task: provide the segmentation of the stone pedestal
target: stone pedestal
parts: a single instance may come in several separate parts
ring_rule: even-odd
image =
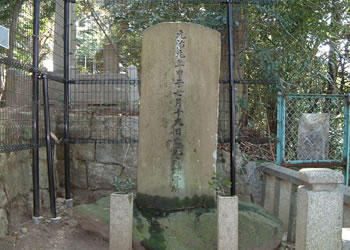
[[[343,175],[339,172],[328,169],[302,169],[300,172],[300,177],[306,184],[298,188],[297,197],[296,249],[301,250],[328,249],[337,250],[342,248],[342,226],[343,204],[343,194],[339,186],[344,180]]]
[[[112,193],[110,201],[110,233],[109,250],[132,250],[132,240],[133,218],[133,193],[128,194]]]
[[[140,123],[138,179],[138,192],[137,201],[138,205],[158,207],[185,207],[202,206],[210,200],[214,200],[214,192],[208,184],[215,170],[216,164],[218,108],[219,100],[220,46],[221,42],[220,33],[197,24],[181,23],[162,23],[148,29],[143,33],[142,55]],[[142,204],[146,202],[152,204]]]
[[[229,197],[219,196],[218,199],[217,222],[218,246],[217,250],[238,250],[238,196]]]

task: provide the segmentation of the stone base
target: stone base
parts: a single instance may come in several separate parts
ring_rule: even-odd
[[[68,208],[72,208],[73,206],[73,199],[66,199],[64,202],[64,203]]]
[[[33,215],[32,220],[34,224],[39,224],[43,221],[43,217],[39,216],[41,217],[34,217]]]
[[[196,195],[191,198],[187,197],[182,199],[176,197],[172,198],[168,197],[164,197],[148,195],[140,193],[137,193],[135,203],[138,208],[152,208],[156,209],[175,210],[183,209],[200,208],[212,208],[216,206],[216,202],[214,196],[206,196],[208,195],[196,196]]]
[[[135,209],[133,221],[133,243],[134,247],[141,245],[153,249],[217,249],[217,214],[216,209],[197,208],[183,211],[166,211],[151,209]],[[239,230],[238,235],[239,249],[276,249],[280,243],[283,235],[283,227],[282,222],[275,217],[268,214],[259,206],[249,203],[239,202],[239,210],[238,214]],[[105,197],[94,204],[85,204],[73,207],[74,214],[82,228],[92,233],[97,234],[106,240],[109,240],[109,197]]]

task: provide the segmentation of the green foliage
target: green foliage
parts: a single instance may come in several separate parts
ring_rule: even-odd
[[[230,180],[226,178],[224,174],[220,171],[214,171],[210,181],[208,183],[212,189],[214,189],[218,195],[225,195],[226,192],[224,191],[230,188],[232,184]]]
[[[126,193],[132,191],[136,186],[136,182],[134,181],[130,178],[119,177],[115,177],[114,180],[114,186],[117,190],[119,192],[124,192]]]

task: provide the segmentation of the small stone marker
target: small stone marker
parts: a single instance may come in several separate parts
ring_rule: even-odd
[[[114,193],[109,197],[111,197],[110,202],[110,229],[109,250],[132,250],[132,240],[133,218],[133,193],[126,194],[118,193]]]
[[[0,46],[5,47],[3,48],[9,49],[9,29],[6,28],[0,25]]]
[[[299,186],[297,193],[297,208],[296,231],[296,249],[301,250],[328,249],[342,249],[342,227],[343,205],[343,192],[338,186],[344,182],[344,176],[339,172],[328,169],[317,169],[311,168],[309,169],[303,169],[299,171],[300,177],[305,183],[305,185]]]
[[[142,57],[140,123],[138,178],[138,193],[136,202],[139,206],[162,207],[181,207],[200,206],[214,199],[214,190],[209,187],[209,182],[215,170],[217,143],[217,130],[219,95],[218,86],[219,81],[220,53],[221,40],[219,32],[210,29],[197,24],[181,23],[161,23],[144,31],[142,47]]]
[[[329,114],[319,113],[311,113],[309,114],[302,114],[302,117],[300,118],[298,132],[298,146],[297,150],[298,160],[323,160],[328,159],[329,143]]]
[[[219,196],[218,199],[217,223],[218,241],[218,245],[217,250],[238,250],[238,197],[236,196],[229,197]]]

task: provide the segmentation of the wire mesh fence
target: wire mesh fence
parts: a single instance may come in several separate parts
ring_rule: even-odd
[[[9,2],[3,9],[13,7],[12,12],[2,13],[2,15],[8,15],[6,19],[2,18],[0,25],[9,28],[9,45],[8,49],[0,47],[0,152],[6,152],[26,149],[32,147],[32,89],[32,76],[31,72],[32,58],[32,19],[32,0],[21,5]]]
[[[27,1],[11,1],[4,6],[1,13],[1,18],[0,25],[9,29],[9,49],[0,47],[0,152],[7,152],[26,149],[44,145],[44,131],[42,85],[41,80],[39,83],[40,89],[39,96],[39,127],[40,141],[39,145],[33,144],[33,73],[36,69],[39,74],[48,71],[54,72],[63,77],[63,36],[63,13],[55,10],[63,8],[63,1],[41,1],[40,10],[40,35],[38,39],[39,43],[39,69],[33,68],[33,0]],[[52,112],[52,130],[55,131],[55,118],[63,116],[63,84],[50,80],[49,87],[50,104]],[[54,66],[51,62],[56,61],[62,62]],[[8,9],[8,13],[4,12]]]
[[[345,117],[344,112],[346,106],[348,105],[346,96],[342,95],[297,95],[287,94],[285,97],[285,147],[284,162],[316,160],[343,161],[344,155],[347,149],[345,147],[344,139],[346,135],[345,130],[345,124],[348,120],[348,117]],[[305,126],[310,126],[308,138],[305,139],[301,138],[302,117],[306,114],[315,114],[318,116],[324,115],[325,118],[321,124],[310,124]],[[323,145],[326,153],[322,154],[315,155]],[[322,131],[326,141],[324,146],[320,139],[321,135]],[[319,126],[325,126],[324,132]],[[303,140],[303,144],[301,146],[299,140]],[[299,148],[303,146],[303,151]]]

